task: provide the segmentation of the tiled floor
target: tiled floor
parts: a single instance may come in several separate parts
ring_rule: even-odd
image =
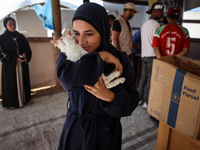
[[[28,105],[22,108],[10,110],[0,107],[0,149],[3,150],[56,150],[58,145],[59,138],[65,119],[67,98],[68,96],[67,92],[62,91],[55,94],[50,94],[43,96],[34,96],[32,100],[33,104]],[[139,105],[130,117],[125,117],[121,119],[123,131],[122,148],[124,150],[156,150],[156,142],[158,127],[156,122],[150,118],[146,111]]]

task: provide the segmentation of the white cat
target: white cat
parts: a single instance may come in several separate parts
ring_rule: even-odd
[[[75,40],[71,34],[70,30],[67,30],[67,32],[65,36],[60,38],[61,39],[55,40],[50,41],[56,46],[65,54],[66,54],[68,60],[75,62],[80,59],[83,55],[87,54],[88,52],[83,49]],[[105,76],[104,73],[102,75],[106,88],[110,89],[110,88],[114,87],[119,84],[122,83],[122,85],[125,81],[125,78],[123,77],[117,78],[120,74],[120,72],[118,71],[116,71],[111,73],[107,76]]]

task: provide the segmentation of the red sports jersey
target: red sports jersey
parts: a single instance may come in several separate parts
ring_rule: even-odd
[[[157,29],[155,34],[154,35],[152,45],[152,47],[156,47],[160,48],[162,56],[169,56],[177,54],[184,48],[189,48],[190,46],[190,40],[189,33],[187,29],[179,25],[172,25],[168,24],[162,26]]]

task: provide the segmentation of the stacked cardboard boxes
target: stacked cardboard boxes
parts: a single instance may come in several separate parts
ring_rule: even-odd
[[[179,131],[188,136],[196,139],[200,139],[200,60],[194,60],[189,58],[178,56],[167,56],[159,59],[155,59],[153,62],[151,81],[149,95],[148,107],[147,112],[154,117]]]

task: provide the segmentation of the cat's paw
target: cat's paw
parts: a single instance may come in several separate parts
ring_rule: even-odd
[[[106,77],[103,73],[102,75],[104,82],[104,83],[107,89],[108,88],[109,89],[114,87],[118,85],[119,84],[123,84],[125,82],[125,78],[123,77],[118,78],[120,74],[120,72],[119,71],[115,71],[111,73],[107,76]]]
[[[125,82],[125,78],[124,77],[120,77],[120,78],[115,79],[112,81],[106,84],[106,88],[109,89],[114,87],[120,84],[123,84]]]

